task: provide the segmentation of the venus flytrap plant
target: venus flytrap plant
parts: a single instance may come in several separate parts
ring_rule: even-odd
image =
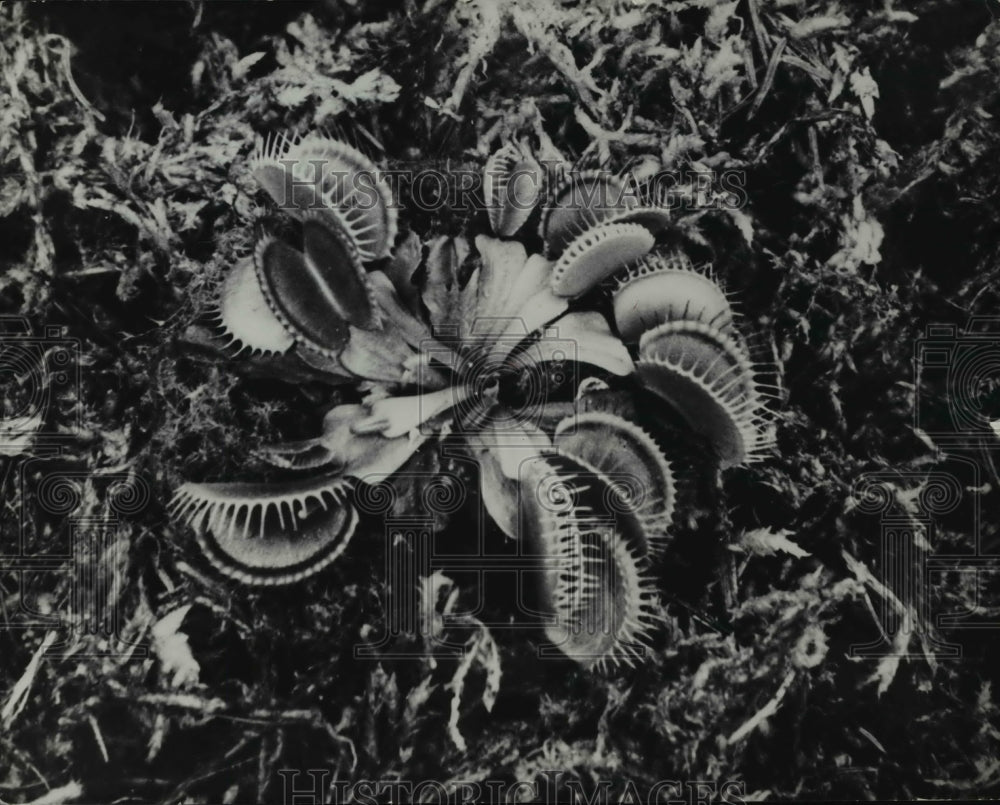
[[[546,633],[562,652],[588,667],[634,660],[662,614],[651,563],[665,546],[676,501],[674,471],[660,444],[637,419],[630,399],[644,388],[666,401],[689,427],[702,435],[723,468],[763,457],[773,442],[767,396],[726,296],[708,272],[696,270],[680,251],[657,252],[657,235],[670,224],[670,214],[627,178],[602,171],[555,170],[546,175],[526,143],[507,143],[487,161],[483,188],[494,235],[432,239],[422,266],[420,242],[413,234],[397,245],[397,211],[375,165],[356,149],[323,136],[263,141],[250,168],[270,196],[300,221],[301,249],[265,234],[250,261],[236,265],[221,285],[216,318],[233,348],[274,355],[296,355],[360,395],[360,402],[337,405],[327,412],[316,438],[260,447],[259,454],[290,476],[276,482],[184,484],[173,500],[174,515],[194,527],[206,555],[223,574],[252,585],[292,583],[320,571],[344,550],[360,523],[353,492],[372,477],[391,477],[419,450],[435,450],[445,440],[462,443],[480,466],[481,500],[492,519],[510,538],[525,539],[542,561],[541,598],[549,617]],[[574,401],[556,399],[553,369],[571,361],[585,377]],[[528,254],[526,227],[546,189],[538,231],[542,252]],[[475,267],[462,284],[459,271],[471,252]],[[609,297],[614,329],[597,307]],[[616,378],[629,392],[611,392],[603,378]]]

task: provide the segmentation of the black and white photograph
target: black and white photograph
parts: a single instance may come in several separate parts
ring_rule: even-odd
[[[4,0],[0,19],[0,805],[510,805],[741,805],[754,802],[970,801],[1000,797],[1000,515],[1000,0]]]

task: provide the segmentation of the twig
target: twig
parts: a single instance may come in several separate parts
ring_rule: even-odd
[[[811,77],[818,87],[822,88],[833,79],[832,73],[823,66],[814,64],[790,50],[783,58],[783,61],[790,66],[796,67],[804,71]]]
[[[267,787],[269,774],[268,761],[268,735],[265,734],[261,736],[261,741],[258,753],[257,786],[257,802],[263,802],[265,792]]]
[[[41,661],[45,653],[54,642],[57,635],[57,631],[53,630],[47,633],[42,643],[34,654],[23,674],[13,687],[0,713],[0,717],[5,729],[9,729],[13,721],[20,713],[26,704],[29,692],[40,667]]]
[[[459,729],[458,724],[460,714],[461,696],[466,678],[476,657],[475,652],[467,651],[460,662],[451,681],[446,687],[452,694],[449,720],[447,726],[449,735],[458,750],[462,752],[467,752],[467,744]]]
[[[69,783],[56,789],[51,790],[41,797],[27,804],[30,805],[60,805],[67,802],[77,800],[82,796],[83,792],[82,785],[74,780]]]
[[[759,12],[758,4],[760,0],[748,0],[748,5],[752,26],[754,30],[755,36],[762,58],[767,61],[769,57],[770,43],[770,38],[762,23]]]
[[[614,131],[607,130],[598,124],[581,108],[577,106],[574,113],[577,121],[592,138],[604,143],[611,142],[621,142],[626,144],[647,147],[653,147],[659,142],[656,135],[648,133],[628,133],[624,131],[628,123],[627,119],[618,130]]]
[[[558,13],[550,0],[520,0],[510,5],[510,14],[516,28],[528,41],[539,49],[570,84],[573,88],[579,100],[595,115],[598,111],[595,99],[604,99],[606,95],[588,72],[577,67],[571,49],[556,38],[546,27],[543,20],[550,19]]]
[[[162,802],[167,803],[172,803],[181,801],[191,789],[197,785],[221,774],[247,765],[253,762],[253,758],[247,758],[231,764],[212,769],[202,774],[188,779],[176,787]],[[244,736],[241,740],[222,756],[221,760],[226,761],[241,751],[250,744],[252,738]],[[208,764],[202,767],[206,768]]]
[[[50,34],[44,39],[54,40],[60,44],[58,48],[53,48],[59,51],[67,83],[72,93],[79,103],[101,122],[106,122],[105,116],[90,103],[73,78],[71,64],[71,43],[63,37],[55,34]],[[51,43],[47,40],[46,44],[52,47]]]
[[[469,48],[463,65],[455,81],[451,95],[443,105],[442,112],[456,114],[465,95],[474,73],[481,63],[492,51],[499,40],[503,22],[502,5],[489,1],[475,4],[474,9],[479,12],[481,24],[475,25],[467,38]]]
[[[171,707],[201,713],[209,717],[225,718],[232,721],[264,724],[268,725],[285,724],[302,724],[325,732],[338,743],[346,744],[352,755],[351,772],[356,768],[358,757],[353,741],[337,731],[318,710],[297,709],[285,710],[274,710],[259,708],[245,713],[233,712],[231,706],[221,698],[204,699],[193,694],[179,693],[160,694],[152,693],[139,696],[133,701],[157,707]]]
[[[822,165],[820,157],[816,127],[814,125],[809,127],[808,132],[808,136],[813,162],[813,172],[818,184],[823,187],[824,183]]]
[[[858,727],[859,733],[863,736],[879,750],[882,754],[886,754],[887,752],[885,748],[872,733],[863,727]]]
[[[757,90],[758,84],[756,74],[756,64],[754,58],[752,48],[745,48],[743,52],[745,73],[751,87],[751,95]]]
[[[284,751],[284,730],[280,728],[276,732],[273,749],[268,756],[266,751],[268,744],[266,739],[262,740],[260,762],[258,773],[258,791],[257,802],[264,802],[266,793],[273,775],[274,768]]]
[[[101,754],[106,764],[110,762],[108,751],[97,721],[93,714],[88,714],[87,718],[93,732]]]
[[[867,567],[845,550],[841,550],[841,554],[849,569],[857,580],[870,587],[893,606],[897,613],[902,619],[907,613],[907,608],[891,589],[874,577]]]
[[[24,764],[38,779],[39,783],[27,783],[26,786],[31,787],[35,787],[39,785],[43,786],[46,790],[52,790],[52,786],[47,779],[38,768],[32,760],[21,751],[14,746],[10,746],[10,749],[20,762]]]
[[[875,623],[880,635],[887,645],[891,644],[892,640],[885,631],[883,627],[869,595],[867,591],[865,591],[863,597],[867,608]]]
[[[111,274],[120,274],[122,269],[118,267],[94,267],[83,269],[61,273],[61,277],[75,279],[93,276],[101,276]]]
[[[773,84],[777,69],[781,61],[783,53],[787,45],[787,38],[781,38],[771,54],[763,81],[762,81],[756,98],[749,113],[748,117],[753,118],[758,112]]]
[[[726,744],[731,745],[743,739],[766,720],[776,713],[782,701],[795,678],[795,670],[790,670],[786,675],[774,697],[727,739]]]

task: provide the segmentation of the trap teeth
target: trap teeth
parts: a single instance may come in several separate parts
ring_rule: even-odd
[[[538,201],[541,184],[541,168],[526,149],[522,149],[512,143],[508,143],[489,158],[485,167],[483,180],[484,194],[491,226],[495,234],[501,237],[510,237],[518,231],[530,216]]]
[[[734,315],[725,292],[710,276],[695,269],[688,258],[680,252],[673,252],[662,256],[658,255],[635,263],[616,283],[613,293],[613,309],[616,324],[623,341],[636,344],[644,332],[665,323],[683,320],[697,321],[709,324],[721,332],[731,332],[734,326]]]
[[[337,558],[346,547],[357,526],[359,516],[348,498],[353,483],[342,477],[325,476],[316,479],[267,484],[249,483],[185,484],[176,493],[171,503],[172,514],[194,528],[201,548],[212,564],[222,573],[244,583],[254,585],[276,585],[293,583],[317,573]]]
[[[604,171],[571,172],[556,188],[542,214],[539,232],[545,243],[546,255],[551,258],[556,257],[579,235],[590,228],[636,206],[638,202],[636,197],[624,180],[617,176]]]
[[[235,348],[238,354],[247,348],[251,353],[268,355],[285,353],[293,346],[294,340],[271,311],[255,275],[253,260],[247,259],[239,262],[232,267],[221,284],[215,314],[218,326],[229,340],[228,345]]]
[[[358,246],[364,250],[363,259],[379,259],[389,254],[398,230],[397,213],[389,186],[376,165],[359,150],[340,141],[322,136],[312,136],[304,139],[288,154],[300,165],[322,164],[324,169],[322,186],[324,202],[330,207],[339,210],[352,221],[352,231],[359,234]]]
[[[652,233],[657,234],[669,226],[673,219],[668,208],[660,206],[638,206],[618,211],[608,217],[607,222],[618,223],[633,223],[640,224]]]
[[[578,530],[579,556],[577,566],[581,569],[569,579],[561,579],[560,594],[553,598],[554,622],[546,627],[546,637],[566,655],[588,668],[612,665],[641,655],[650,635],[660,618],[655,582],[647,572],[645,559],[629,547],[616,524],[578,522],[574,527]]]
[[[660,617],[654,580],[648,575],[641,526],[628,511],[607,517],[608,483],[591,467],[567,455],[551,455],[537,461],[521,486],[529,542],[545,565],[541,578],[542,604],[550,620],[545,629],[547,638],[567,656],[589,668],[637,655]],[[561,505],[555,505],[542,490],[555,476],[565,488]]]
[[[662,548],[675,506],[675,481],[670,464],[660,448],[650,435],[636,425],[616,414],[592,411],[566,417],[556,428],[553,443],[564,453],[597,469],[610,485],[609,492],[617,497],[609,503],[612,509],[632,512],[641,524],[644,532],[643,540],[653,552]]]
[[[337,205],[328,199],[324,199],[325,209],[317,211],[322,218],[336,218],[336,224],[357,250],[359,260],[367,263],[385,256],[386,247],[383,233],[376,224],[372,224],[372,214],[368,208],[361,206],[359,202]]]
[[[703,322],[679,321],[664,324],[644,334],[640,341],[637,373],[646,387],[672,405],[692,429],[706,437],[713,446],[723,468],[739,465],[759,458],[772,441],[770,419],[755,377],[755,370],[739,340]]]
[[[569,244],[553,268],[550,287],[555,294],[565,297],[576,297],[586,292],[611,275],[647,254],[653,247],[655,240],[652,234],[640,224],[618,223],[604,223],[592,227],[581,234]]]
[[[368,261],[388,256],[397,232],[397,213],[390,190],[375,164],[357,149],[331,138],[312,135],[296,140],[279,135],[261,140],[251,161],[252,174],[278,205],[301,217],[310,211],[328,218],[336,218],[349,235],[362,260]]]
[[[281,206],[285,202],[288,179],[288,166],[282,162],[293,143],[285,134],[269,134],[263,137],[258,137],[249,165],[251,173],[261,187],[265,189],[274,201]]]

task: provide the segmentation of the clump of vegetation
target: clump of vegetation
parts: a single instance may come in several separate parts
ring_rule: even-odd
[[[739,781],[749,797],[854,798],[996,794],[995,642],[990,632],[934,623],[934,613],[988,612],[998,604],[993,578],[943,566],[920,598],[888,573],[880,510],[927,533],[930,553],[988,555],[997,539],[986,512],[1000,483],[990,461],[993,433],[978,419],[954,448],[956,390],[947,372],[914,372],[914,348],[930,324],[954,324],[959,352],[967,320],[996,310],[998,205],[995,196],[998,30],[985,8],[925,0],[907,6],[792,0],[563,3],[541,0],[406,3],[359,2],[243,9],[209,5],[102,9],[83,21],[64,5],[5,5],[0,11],[0,304],[35,330],[56,324],[79,343],[80,388],[51,396],[31,442],[5,451],[4,548],[20,538],[35,553],[55,556],[80,518],[115,519],[96,566],[111,584],[83,591],[90,611],[118,617],[119,641],[79,623],[64,651],[44,658],[57,630],[33,613],[72,611],[72,580],[51,572],[18,573],[0,561],[4,626],[0,631],[0,800],[25,803],[52,791],[87,801],[283,801],[281,769],[329,769],[340,779],[532,780],[555,768],[590,792],[598,779]],[[680,178],[672,192],[693,202],[671,224],[696,262],[711,262],[787,383],[774,457],[714,480],[699,477],[656,582],[667,594],[667,626],[640,671],[601,677],[566,661],[539,661],[523,632],[486,634],[470,619],[455,636],[478,662],[422,657],[355,658],[354,646],[375,641],[388,629],[385,539],[356,539],[335,564],[295,589],[254,592],[220,581],[164,506],[180,483],[265,473],[253,446],[312,435],[312,413],[339,400],[309,365],[291,377],[265,356],[235,361],[214,333],[210,313],[225,272],[252,253],[255,221],[283,227],[245,169],[260,135],[324,129],[395,166],[480,165],[508,139],[528,131],[539,160],[637,165],[646,154]],[[459,572],[425,577],[418,594],[438,604],[429,620],[473,609],[476,586]],[[454,237],[481,226],[467,210],[442,206],[409,222],[423,238]],[[72,510],[60,510],[40,492],[47,477],[67,478],[79,493]],[[509,613],[513,590],[485,591],[481,620]],[[733,192],[716,177],[742,174],[744,206],[709,203]],[[144,507],[123,505],[118,483],[133,480],[149,492]],[[438,533],[444,548],[460,550],[469,525],[458,520]],[[954,507],[934,503],[939,476],[957,479]],[[106,46],[109,32],[133,48],[117,63]],[[469,472],[435,457],[421,471]],[[878,477],[883,499],[864,482]]]

